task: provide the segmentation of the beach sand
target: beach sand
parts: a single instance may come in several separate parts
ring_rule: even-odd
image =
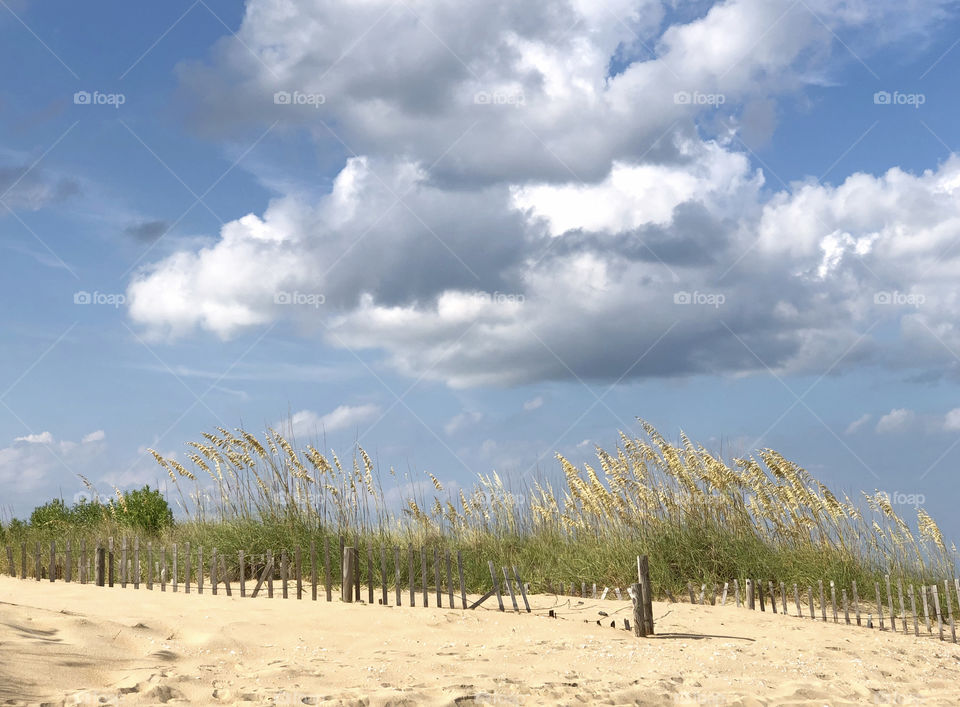
[[[245,599],[221,595],[151,591],[17,580],[3,576],[0,580],[0,704],[293,704],[448,705],[582,704],[727,705],[960,704],[960,647],[926,636],[920,638],[736,608],[654,603],[657,637],[640,640],[621,628],[630,614],[629,602],[533,595],[533,614],[500,613],[493,598],[477,610],[370,606],[320,601],[273,598]],[[597,626],[600,609],[611,615]],[[552,607],[559,618],[545,616]]]

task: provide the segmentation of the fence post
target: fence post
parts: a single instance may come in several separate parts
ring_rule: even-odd
[[[633,628],[635,637],[646,637],[646,624],[644,620],[644,614],[641,584],[639,583],[630,584],[629,593],[632,601],[633,611]]]
[[[103,587],[105,582],[105,551],[98,541],[96,548],[96,569],[95,582],[96,586]]]
[[[341,600],[347,603],[353,603],[353,578],[354,548],[345,546],[343,551],[342,562],[342,576],[341,578],[342,592]]]
[[[745,580],[746,584],[746,602],[748,610],[755,610],[755,600],[753,583],[752,579],[748,578]]]

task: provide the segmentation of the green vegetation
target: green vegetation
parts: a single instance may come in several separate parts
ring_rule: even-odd
[[[712,583],[747,577],[813,586],[822,578],[846,587],[855,580],[866,597],[886,572],[909,583],[928,583],[955,575],[956,548],[947,546],[935,521],[919,508],[916,531],[896,513],[883,493],[865,494],[862,503],[838,497],[798,465],[767,449],[729,464],[683,436],[679,445],[671,444],[645,422],[646,438],[634,439],[624,435],[613,453],[597,448],[598,465],[578,468],[558,456],[565,481],[559,490],[542,480],[515,494],[495,475],[481,475],[472,491],[447,494],[436,477],[426,474],[433,491],[402,494],[395,471],[388,472],[405,504],[400,514],[389,510],[380,475],[366,452],[358,446],[348,466],[308,445],[300,450],[271,429],[260,439],[242,430],[203,434],[204,442],[189,443],[188,465],[153,454],[170,478],[184,518],[176,523],[160,492],[146,488],[122,494],[108,505],[79,503],[69,510],[58,500],[35,509],[28,524],[15,522],[0,530],[0,541],[10,543],[86,538],[88,543],[137,534],[157,545],[216,547],[235,566],[239,549],[253,556],[317,544],[322,559],[323,542],[330,541],[334,577],[338,570],[338,536],[344,536],[348,544],[375,549],[374,571],[379,573],[379,547],[401,547],[401,573],[406,581],[407,546],[420,547],[436,548],[463,551],[468,588],[484,591],[489,581],[485,562],[517,566],[536,591],[563,581],[623,587],[634,579],[637,554],[649,554],[653,588],[681,595],[688,581]],[[394,576],[393,551],[388,552],[388,576]]]

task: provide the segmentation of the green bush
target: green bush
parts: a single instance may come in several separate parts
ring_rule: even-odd
[[[168,503],[159,490],[151,490],[148,485],[141,489],[125,492],[122,500],[111,501],[110,510],[115,520],[119,523],[152,534],[157,534],[161,531],[173,525],[173,514]]]
[[[29,521],[31,526],[47,530],[61,530],[71,525],[71,520],[70,511],[62,499],[54,499],[43,505],[36,507],[31,513]]]
[[[74,525],[86,528],[93,528],[100,524],[107,516],[107,507],[95,501],[92,502],[82,498],[77,504],[76,502],[70,512],[71,520]]]

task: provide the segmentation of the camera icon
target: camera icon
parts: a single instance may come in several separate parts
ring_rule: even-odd
[[[283,291],[281,292],[276,292],[274,296],[274,304],[287,305],[291,304],[292,299],[291,293]]]
[[[878,305],[887,305],[891,304],[892,300],[892,296],[890,292],[883,291],[874,294],[874,303]]]
[[[474,96],[474,103],[480,105],[487,105],[491,103],[491,93],[484,91],[478,91]]]
[[[674,103],[678,105],[685,105],[690,104],[691,100],[691,96],[689,92],[685,91],[679,91],[674,94]]]
[[[680,305],[686,305],[691,303],[692,299],[690,293],[686,291],[679,291],[674,294],[673,299],[674,303]]]
[[[290,92],[284,91],[279,91],[274,93],[274,103],[278,105],[289,105],[291,102],[291,96]]]
[[[90,293],[85,291],[79,291],[75,292],[73,298],[74,304],[81,305],[89,305],[92,301],[92,297]]]
[[[73,100],[75,105],[89,105],[91,102],[91,94],[87,91],[78,91],[74,93]]]
[[[886,91],[879,91],[874,93],[873,98],[874,103],[878,105],[889,105],[891,102],[891,94]]]

